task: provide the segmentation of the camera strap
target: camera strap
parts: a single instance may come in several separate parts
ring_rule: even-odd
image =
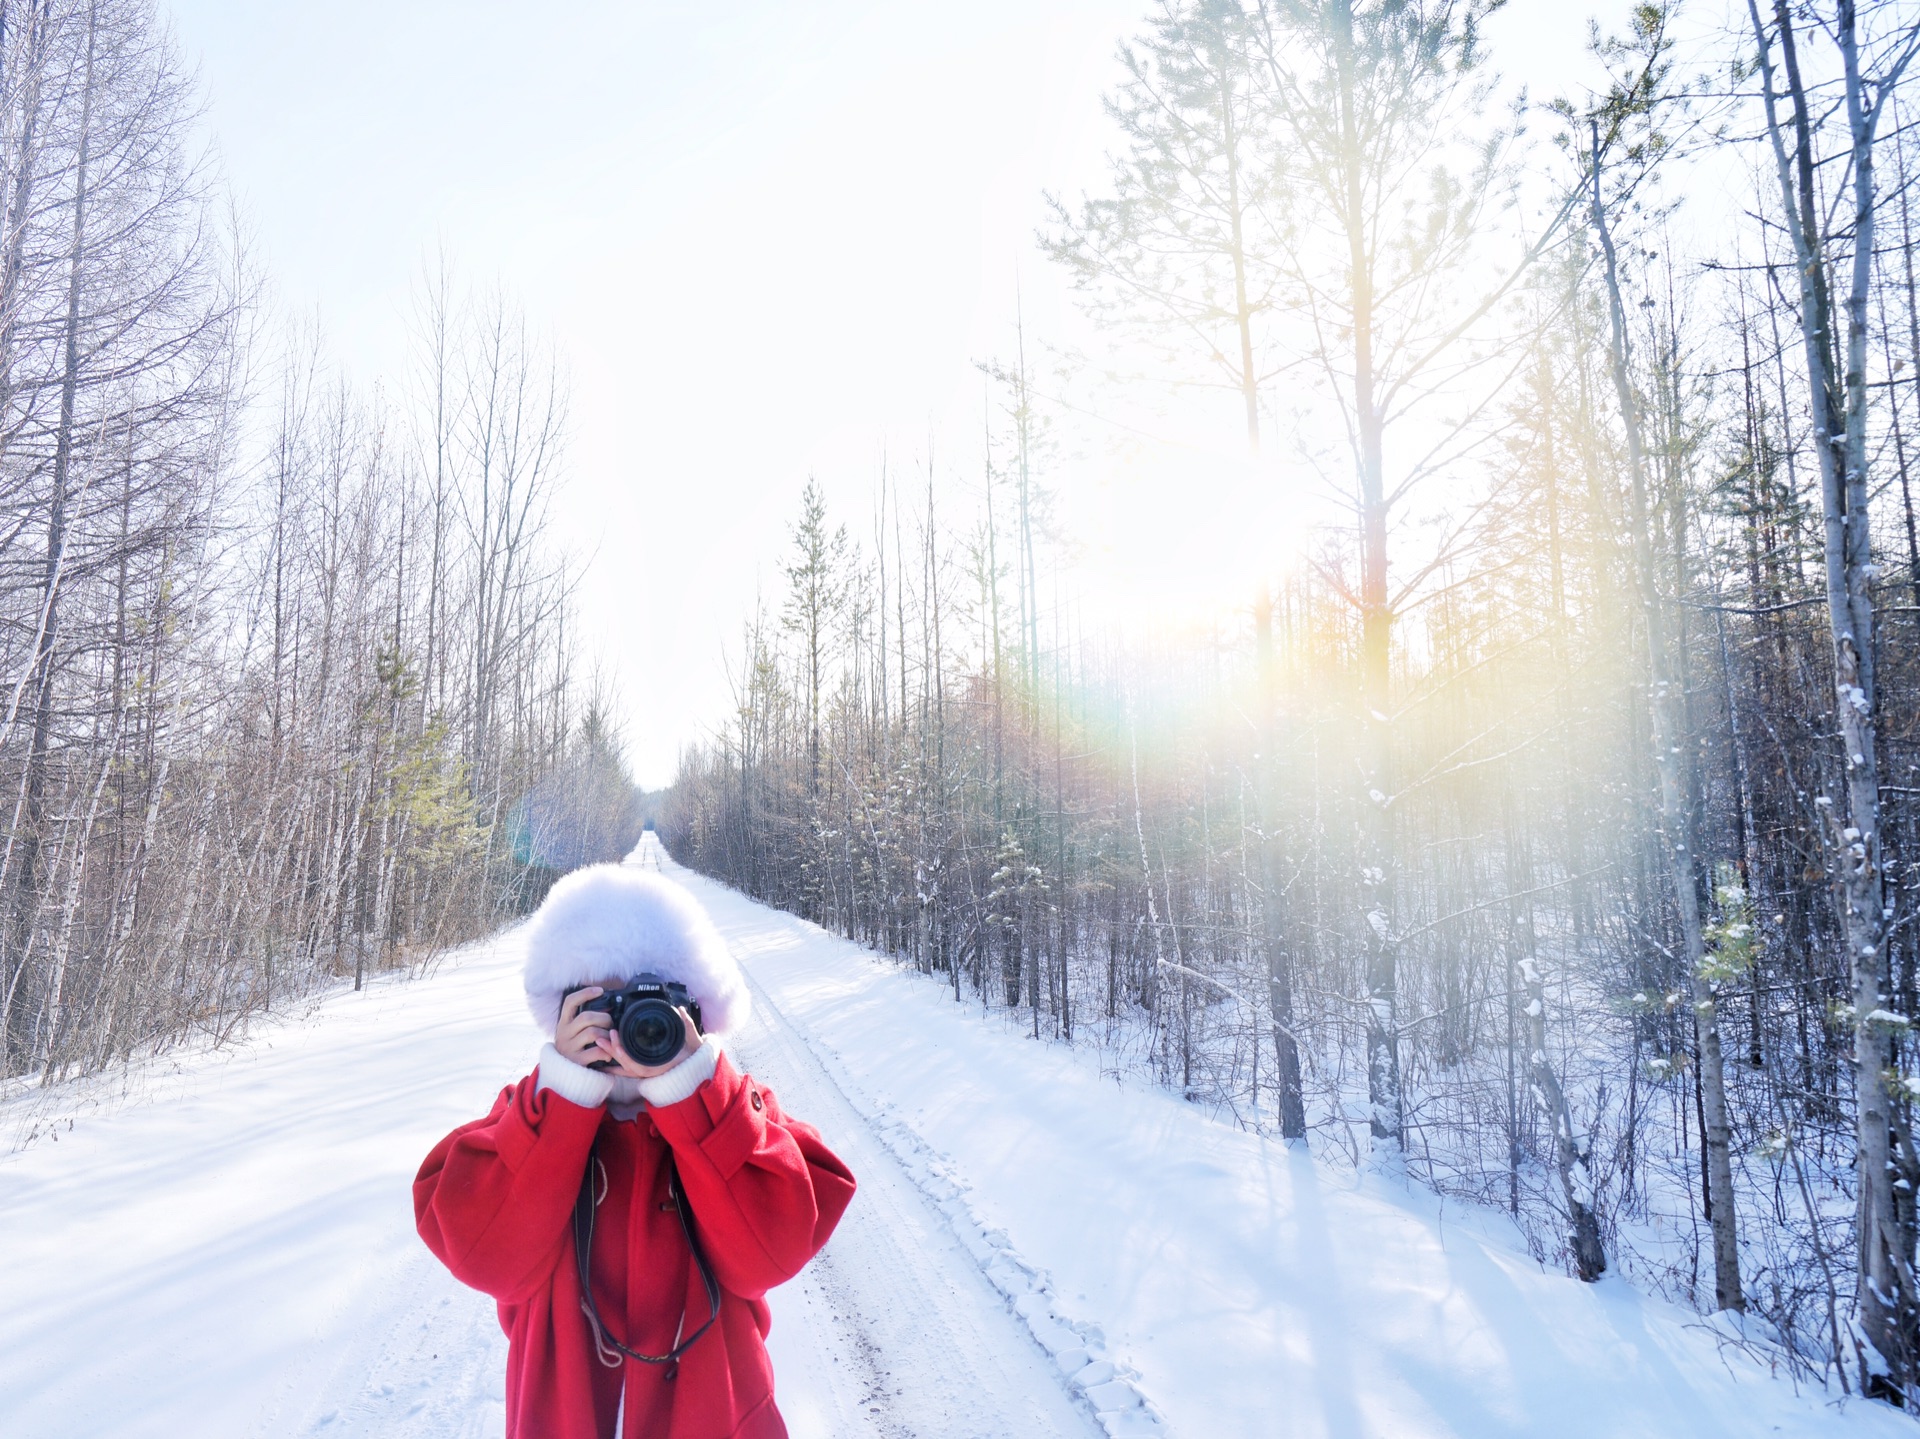
[[[593,1298],[590,1264],[596,1209],[604,1196],[604,1167],[598,1159],[597,1136],[589,1156],[573,1215],[574,1243],[581,1295],[581,1308],[593,1333],[599,1358],[609,1367],[618,1367],[622,1357],[654,1365],[676,1365],[681,1356],[712,1327],[718,1316],[720,1288],[692,1224],[690,1211],[670,1148],[667,1157],[669,1192],[684,1236],[703,1282],[710,1314],[688,1338],[679,1339],[679,1329],[684,1329],[685,1313],[684,1306],[674,1346],[664,1355],[651,1355],[632,1350],[609,1332]],[[603,1181],[600,1193],[596,1193],[596,1176]]]

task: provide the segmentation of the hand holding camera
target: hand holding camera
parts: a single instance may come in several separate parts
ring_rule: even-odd
[[[554,1044],[564,1058],[587,1067],[644,1079],[661,1075],[699,1047],[701,1030],[699,1005],[691,1000],[684,985],[644,973],[621,985],[616,981],[587,986],[569,993],[563,1000]]]

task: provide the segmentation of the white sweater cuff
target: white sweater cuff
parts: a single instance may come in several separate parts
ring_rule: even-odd
[[[665,1107],[690,1097],[715,1073],[721,1050],[720,1041],[710,1034],[704,1037],[698,1049],[683,1058],[665,1073],[640,1081],[639,1090],[650,1107]]]
[[[614,1087],[610,1076],[574,1062],[562,1056],[554,1045],[548,1044],[542,1050],[538,1066],[538,1089],[550,1089],[561,1097],[582,1107],[590,1108],[603,1105]]]

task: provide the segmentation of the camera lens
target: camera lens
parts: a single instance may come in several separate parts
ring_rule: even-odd
[[[623,1046],[636,1063],[651,1066],[664,1065],[680,1053],[685,1041],[685,1026],[676,1011],[662,999],[646,999],[631,1005],[623,1016],[620,1031]]]

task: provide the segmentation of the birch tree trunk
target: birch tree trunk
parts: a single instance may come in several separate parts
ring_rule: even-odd
[[[1847,950],[1852,989],[1858,1267],[1853,1331],[1863,1392],[1911,1396],[1917,1381],[1916,1311],[1920,1304],[1895,1202],[1891,1101],[1886,1080],[1891,1062],[1888,959],[1882,858],[1867,414],[1868,315],[1877,215],[1873,153],[1882,106],[1920,43],[1911,31],[1879,79],[1862,74],[1855,0],[1835,0],[1831,31],[1843,67],[1851,242],[1843,351],[1836,334],[1828,244],[1817,196],[1814,121],[1800,63],[1793,13],[1785,0],[1775,0],[1775,34],[1770,41],[1755,0],[1748,0],[1783,211],[1795,249],[1801,329],[1821,486],[1825,581],[1836,719],[1843,750],[1844,784],[1839,806],[1823,795],[1831,869]],[[1773,44],[1778,43],[1792,119],[1792,141],[1780,116]]]
[[[1261,672],[1263,738],[1260,771],[1262,782],[1259,811],[1262,832],[1260,842],[1262,932],[1266,950],[1270,1016],[1275,1053],[1278,1114],[1283,1138],[1303,1141],[1306,1127],[1299,1049],[1294,1028],[1293,961],[1287,943],[1280,831],[1281,802],[1278,782],[1280,731],[1278,711],[1279,701],[1271,596],[1263,592],[1256,616],[1256,636]]]
[[[1590,1282],[1598,1279],[1608,1267],[1596,1214],[1589,1137],[1574,1127],[1571,1109],[1547,1052],[1545,984],[1532,955],[1521,954],[1515,966],[1528,998],[1524,1010],[1527,1028],[1528,1074],[1534,1097],[1551,1124],[1554,1138],[1554,1160],[1569,1218],[1569,1243],[1579,1278]],[[1517,944],[1518,927],[1509,930]]]

